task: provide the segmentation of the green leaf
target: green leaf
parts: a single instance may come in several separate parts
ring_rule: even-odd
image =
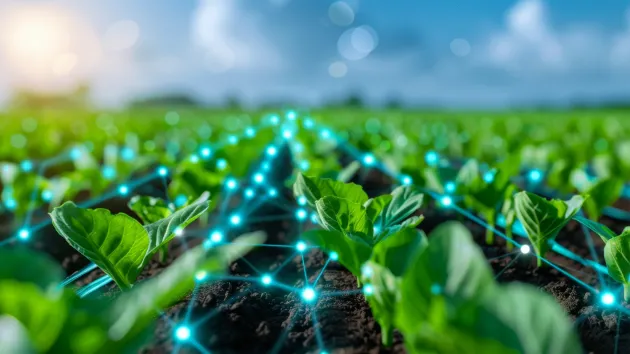
[[[630,283],[629,274],[630,276],[630,232],[625,232],[621,235],[609,239],[604,248],[604,256],[608,270],[609,275],[615,280],[620,283],[626,285]]]
[[[377,244],[388,238],[392,235],[397,233],[401,230],[411,228],[415,228],[424,220],[424,216],[413,216],[409,218],[400,224],[391,226],[381,230],[375,230],[375,232],[378,231],[375,236],[373,244]]]
[[[138,215],[145,225],[153,223],[172,215],[173,211],[166,201],[160,198],[145,196],[134,196],[128,204],[128,207]]]
[[[556,237],[559,230],[568,223],[569,220],[575,216],[584,201],[584,197],[580,196],[575,196],[568,201],[564,201],[556,199],[552,200],[547,200],[532,193],[523,191],[516,194],[514,198],[516,215],[522,224],[536,252],[539,256],[544,257],[549,248],[548,242]],[[538,258],[538,265],[542,266],[542,261]]]
[[[148,235],[149,241],[149,245],[143,265],[147,264],[158,249],[172,240],[177,230],[182,230],[194,221],[209,208],[210,202],[205,199],[197,200],[196,202],[185,207],[175,212],[168,217],[151,224],[144,226]]]
[[[394,328],[394,324],[400,279],[393,274],[385,267],[371,261],[365,264],[371,271],[362,275],[361,279],[363,283],[372,287],[373,291],[371,294],[366,294],[366,298],[372,311],[374,317],[381,327],[382,341],[385,346],[391,346],[392,342],[392,333]]]
[[[595,221],[590,220],[579,215],[577,215],[572,218],[582,224],[592,231],[596,233],[605,243],[610,239],[616,236],[616,233],[604,225]]]
[[[0,347],[7,353],[32,354],[36,354],[37,350],[33,346],[29,338],[28,333],[22,324],[14,317],[7,315],[0,315]]]
[[[597,221],[601,217],[603,209],[611,205],[620,197],[623,190],[624,182],[622,179],[614,178],[609,178],[600,180],[587,189],[585,193],[590,196],[584,201],[584,208],[587,214],[592,220]]]
[[[345,183],[349,182],[361,167],[361,164],[357,161],[353,161],[345,167],[340,171],[339,172],[336,179],[337,181]]]
[[[345,234],[339,231],[332,230],[312,229],[301,234],[300,238],[329,252],[336,252],[339,258],[338,261],[354,275],[358,277],[361,275],[361,268],[364,263],[369,260],[372,253],[371,245],[361,238],[350,234]]]
[[[386,205],[375,224],[381,230],[394,225],[401,223],[411,216],[421,207],[423,200],[423,194],[418,191],[414,186],[399,186],[391,194],[392,198],[391,202]]]
[[[363,191],[362,187],[353,183],[345,183],[325,178],[307,177],[300,173],[297,177],[294,187],[294,194],[296,197],[300,196],[304,196],[311,207],[315,207],[315,203],[320,199],[327,196],[335,196],[363,205],[368,199],[367,194]]]
[[[60,282],[64,279],[65,273],[58,263],[45,253],[36,252],[26,249],[10,249],[2,248],[0,251],[0,258],[1,262],[0,271],[0,281],[9,279],[21,282],[26,282],[34,284],[38,286],[45,292],[53,292],[57,290]]]
[[[0,281],[0,315],[8,315],[17,319],[22,325],[27,332],[30,339],[39,352],[46,352],[53,344],[61,331],[67,316],[67,308],[61,291],[54,297],[46,295],[36,284],[19,282],[19,281],[5,279]]]
[[[396,233],[391,235],[375,245],[372,257],[372,261],[389,269],[394,276],[402,276],[408,268],[411,262],[428,244],[428,240],[422,231],[418,230],[414,227],[408,227],[400,230]]]
[[[474,159],[470,159],[462,166],[458,172],[456,177],[455,182],[458,187],[462,187],[467,190],[475,187],[475,185],[481,184],[482,181],[480,175],[480,171],[478,162]]]
[[[368,200],[364,205],[365,208],[368,215],[369,220],[374,224],[376,220],[381,213],[384,208],[391,202],[393,197],[390,195],[382,195],[375,198]]]
[[[326,196],[316,202],[316,207],[322,227],[327,230],[340,232],[344,234],[349,234],[362,239],[368,244],[372,244],[373,226],[368,218],[366,210],[361,204],[337,197],[333,196]]]
[[[240,258],[252,249],[254,245],[264,243],[265,235],[262,231],[249,234],[243,235],[230,242],[207,250],[202,245],[187,251],[160,274],[138,285],[130,291],[122,293],[108,310],[111,326],[108,332],[111,340],[123,340],[127,337],[134,336],[156,317],[159,310],[164,309],[173,304],[195,288],[195,274],[203,271],[210,280],[214,280],[225,271],[233,261]]]
[[[149,238],[147,232],[142,225],[128,215],[122,213],[113,215],[107,209],[81,209],[71,202],[66,202],[61,206],[54,209],[50,215],[54,226],[58,233],[74,248],[98,266],[112,278],[121,289],[129,289],[141,270],[143,260],[149,248]]]

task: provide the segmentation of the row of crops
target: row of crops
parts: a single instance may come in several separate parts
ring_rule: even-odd
[[[0,346],[12,353],[215,352],[328,353],[335,352],[484,353],[619,353],[630,348],[625,302],[630,300],[630,172],[630,119],[615,112],[533,113],[505,114],[336,111],[263,113],[146,110],[114,113],[74,112],[12,112],[2,118],[0,221],[0,331]]]

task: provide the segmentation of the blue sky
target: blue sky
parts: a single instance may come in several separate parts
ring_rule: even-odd
[[[83,80],[92,84],[95,102],[104,106],[118,106],[135,97],[167,92],[187,92],[207,102],[219,102],[227,96],[238,96],[250,104],[287,99],[313,105],[356,91],[376,105],[394,98],[417,104],[457,107],[500,107],[517,104],[564,103],[583,99],[598,101],[624,97],[630,89],[630,1],[557,0],[455,0],[445,1],[423,0],[135,0],[84,1],[80,0],[37,1],[33,0],[0,0],[0,33],[18,33],[5,26],[19,9],[45,8],[44,16],[70,17],[72,33],[81,33],[62,48],[50,48],[37,64],[48,71],[53,63],[56,75],[40,74],[31,66],[11,64],[11,47],[0,43],[0,101],[6,101],[13,87],[22,86],[61,91]],[[16,21],[28,24],[30,11]]]

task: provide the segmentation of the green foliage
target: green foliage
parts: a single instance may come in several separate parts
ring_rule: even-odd
[[[599,180],[586,188],[583,193],[590,196],[584,202],[584,208],[589,218],[596,221],[601,217],[604,208],[613,204],[620,196],[622,192],[624,184],[624,180],[617,178],[608,178]]]
[[[168,204],[164,199],[146,196],[135,196],[129,201],[128,205],[131,210],[135,212],[144,224],[151,224],[169,216],[174,212],[174,206]]]
[[[345,199],[349,201],[361,204],[365,203],[368,199],[368,197],[363,190],[361,186],[351,183],[346,183],[325,178],[314,178],[308,177],[300,173],[298,175],[294,185],[294,194],[297,196],[304,196],[311,207],[314,208],[316,201],[326,196],[334,196]]]
[[[578,212],[587,197],[579,196],[575,196],[567,201],[556,199],[548,200],[529,192],[524,191],[516,194],[514,197],[516,216],[522,224],[528,236],[535,251],[540,257],[544,257],[549,248],[548,243],[556,237],[560,229],[566,225]],[[542,261],[539,257],[537,261],[538,266],[542,266]]]

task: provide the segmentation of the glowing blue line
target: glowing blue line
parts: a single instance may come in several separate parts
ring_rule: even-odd
[[[59,286],[64,287],[69,284],[73,282],[84,275],[97,268],[97,264],[92,263],[90,264],[79,271],[66,278]]]
[[[287,265],[296,257],[298,252],[295,252],[290,256],[277,268],[273,271],[272,275],[275,275],[280,271]],[[292,246],[291,248],[293,248]]]
[[[217,306],[202,317],[198,319],[193,323],[189,326],[192,328],[196,327],[209,320],[221,311],[222,306]],[[238,293],[231,295],[227,300],[223,301],[221,305],[231,305],[232,303],[240,298],[240,296],[244,296],[252,291],[248,288],[238,292]]]
[[[522,254],[519,254],[511,260],[494,278],[496,280],[511,266],[515,263],[520,256]]]
[[[331,259],[329,258],[328,258],[320,272],[317,277],[313,283],[313,287],[315,287],[316,286],[318,281],[323,274]]]
[[[112,281],[112,278],[107,275],[105,275],[93,282],[83,287],[77,291],[77,295],[82,298],[88,295],[104,286],[108,284]]]
[[[261,272],[250,262],[244,257],[239,258],[250,267],[255,273],[260,274]]]
[[[309,284],[308,277],[305,264],[304,255],[303,253],[300,253],[302,265],[303,265],[303,269],[305,278],[305,284]]]
[[[17,239],[16,237],[11,237],[5,240],[1,241],[0,242],[0,247],[10,243]],[[32,233],[32,230],[31,231]]]
[[[197,350],[203,354],[212,354],[208,351],[200,344],[195,340],[191,338],[187,340],[187,343],[189,343],[193,345]]]
[[[296,321],[300,312],[302,311],[301,307],[298,307],[297,311],[293,314],[290,320],[288,325],[286,326],[281,334],[278,338],[271,351],[270,352],[271,354],[275,354],[279,353],[282,348],[283,344],[292,328]]]
[[[320,351],[324,350],[324,343],[321,331],[318,325],[318,321],[316,313],[316,308],[311,309],[311,315],[312,319],[313,327],[315,331],[315,335]]]
[[[490,258],[488,258],[488,261],[491,261],[500,259],[520,253],[520,250],[519,250],[517,251],[516,251],[509,253],[494,257]]]

